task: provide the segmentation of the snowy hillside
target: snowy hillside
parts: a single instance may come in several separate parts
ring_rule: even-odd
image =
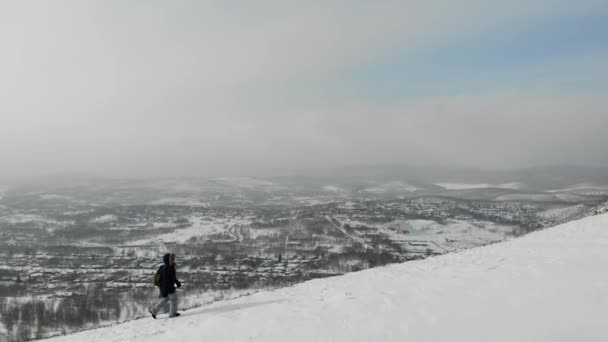
[[[213,304],[203,308],[185,311],[181,318],[169,319],[164,315],[157,320],[146,318],[108,328],[99,329],[53,339],[52,342],[99,341],[223,341],[487,341],[608,341],[605,313],[608,305],[608,214],[600,214],[501,243],[428,259],[348,274],[344,276],[311,281],[292,287]]]

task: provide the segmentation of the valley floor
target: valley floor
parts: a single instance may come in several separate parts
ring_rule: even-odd
[[[552,341],[606,341],[608,337],[605,313],[608,307],[608,213],[572,222],[504,242],[432,258],[358,272],[338,277],[310,281],[288,288],[253,295],[183,312],[181,317],[169,320],[164,314],[157,319],[142,319],[111,327],[55,338],[51,342],[168,341],[282,341]]]

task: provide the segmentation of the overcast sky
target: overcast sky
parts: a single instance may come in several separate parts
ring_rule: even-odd
[[[559,0],[365,1],[85,1],[0,1],[0,171],[4,177],[64,172],[84,172],[112,176],[246,174],[248,169],[313,167],[358,163],[452,164],[461,166],[508,167],[567,163],[608,165],[608,2]]]

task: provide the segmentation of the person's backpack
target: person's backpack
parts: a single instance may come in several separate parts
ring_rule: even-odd
[[[154,280],[154,285],[158,287],[160,286],[160,284],[163,266],[160,266],[155,275]]]

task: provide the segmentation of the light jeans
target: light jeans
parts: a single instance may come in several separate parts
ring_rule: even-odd
[[[151,310],[153,315],[154,314],[155,315],[169,302],[170,305],[169,314],[170,317],[174,317],[176,315],[177,311],[177,296],[176,292],[170,294],[166,297],[161,298],[160,302],[158,302]]]

